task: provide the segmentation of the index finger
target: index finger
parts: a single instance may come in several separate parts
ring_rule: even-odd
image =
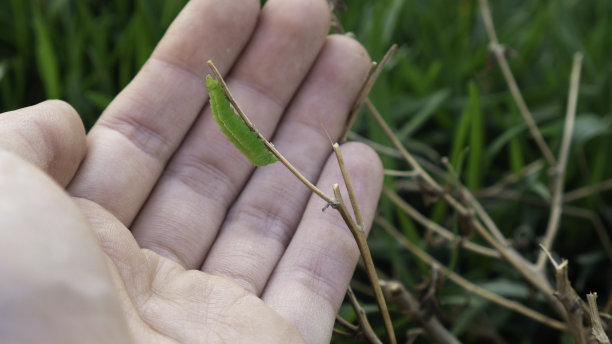
[[[135,78],[111,103],[88,135],[89,150],[86,158],[69,187],[71,194],[94,201],[109,210],[125,224],[129,225],[146,199],[168,160],[178,146],[209,98],[202,79],[207,72],[206,60],[212,59],[222,72],[229,70],[248,40],[254,28],[259,10],[259,0],[192,0],[185,7],[168,30],[149,59]]]

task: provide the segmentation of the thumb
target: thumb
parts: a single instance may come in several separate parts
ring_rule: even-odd
[[[0,151],[7,151],[18,155],[47,173],[62,186],[66,186],[73,177],[86,152],[86,141],[84,127],[76,111],[67,103],[57,100],[49,100],[36,105],[0,114]]]

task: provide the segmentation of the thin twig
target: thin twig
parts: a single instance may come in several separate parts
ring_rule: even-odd
[[[588,293],[587,297],[589,308],[589,312],[591,317],[592,329],[592,333],[596,341],[600,344],[610,344],[610,341],[603,327],[599,313],[596,300],[597,297],[597,293]]]
[[[348,321],[339,315],[336,315],[336,322],[343,327],[348,330],[354,333],[358,332],[359,330],[359,326],[353,324]]]
[[[387,176],[402,177],[413,178],[417,176],[417,172],[416,174],[415,171],[409,171],[395,170],[385,169],[384,171],[384,175]]]
[[[488,1],[486,0],[480,0],[480,6],[483,19],[487,33],[491,42],[496,44],[498,43],[498,39],[495,30],[493,22],[491,13],[488,5]]]
[[[348,338],[354,338],[355,336],[355,334],[347,332],[348,331],[341,330],[337,328],[333,328],[333,333],[340,336]]]
[[[409,319],[418,323],[423,328],[427,335],[433,342],[437,343],[460,344],[459,340],[442,325],[436,316],[422,309],[421,305],[401,283],[393,281],[387,282],[380,282],[387,299],[393,304]]]
[[[376,67],[376,62],[372,62],[369,76],[365,79],[361,89],[354,103],[352,108],[343,133],[341,136],[340,142],[344,142],[346,140],[348,133],[354,122],[365,99],[366,99],[369,93],[375,82],[397,48],[397,44],[393,44],[388,50],[383,57],[381,61],[373,72],[371,72],[372,68]]]
[[[612,261],[612,240],[598,214],[594,211],[587,209],[563,204],[562,211],[564,215],[575,217],[587,220],[589,221],[598,237],[608,257],[608,259]],[[539,207],[549,207],[548,203],[538,198],[529,196],[525,196],[517,192],[505,190],[496,194],[495,198],[522,202],[522,203]]]
[[[369,343],[374,344],[382,344],[382,342],[376,335],[367,318],[365,310],[361,306],[358,301],[350,285],[347,290],[347,295],[352,306],[356,314],[362,334]]]
[[[365,232],[365,228],[362,216],[359,208],[354,190],[350,179],[348,175],[342,154],[338,143],[334,143],[332,146],[338,162],[339,166],[347,191],[351,204],[357,225],[362,228],[360,229]]]
[[[423,226],[429,230],[436,232],[436,233],[449,241],[459,241],[461,247],[473,252],[486,256],[500,259],[501,257],[500,253],[496,250],[476,244],[465,238],[460,238],[445,228],[428,219],[401,198],[389,188],[385,187],[383,190],[384,194],[395,204],[407,213],[412,218]]]
[[[482,221],[486,227],[492,234],[502,246],[510,246],[507,240],[495,223],[484,209],[479,202],[473,195],[469,189],[462,184],[452,166],[449,162],[447,158],[443,158],[442,162],[455,176],[455,180],[453,181],[456,187],[460,194],[460,196],[466,203],[470,204]],[[467,217],[473,217],[470,212]]]
[[[329,204],[333,204],[334,200],[323,192],[313,184],[294,167],[255,127],[234,99],[220,73],[211,60],[208,60],[207,63],[209,67],[222,87],[230,102],[239,115],[245,123],[253,132],[257,133],[258,137],[263,141],[265,146],[271,153],[277,157],[280,162],[284,165],[304,184],[315,193]]]
[[[383,218],[378,217],[374,220],[390,234],[401,244],[417,257],[431,266],[436,268],[443,272],[448,278],[463,288],[485,299],[522,314],[532,319],[551,327],[562,331],[566,330],[565,324],[559,321],[546,316],[527,307],[519,303],[502,297],[478,286],[452,271],[447,268],[424,251],[408,240],[396,229],[387,221]]]
[[[565,193],[563,198],[563,202],[566,203],[570,202],[596,194],[600,193],[607,190],[612,189],[612,179],[609,179],[597,184],[585,186]]]
[[[345,142],[347,138],[349,132],[355,121],[365,97],[369,92],[373,83],[370,83],[370,80],[379,76],[375,75],[377,68],[376,68],[378,64],[374,61],[371,61],[370,64],[369,69],[362,83],[359,91],[357,97],[356,97],[350,110],[342,133],[340,137],[340,142]]]
[[[422,167],[414,157],[407,151],[388,125],[384,120],[381,115],[373,104],[367,97],[365,103],[370,113],[375,119],[396,148],[397,148],[402,156],[410,165],[416,173],[424,179],[427,184],[434,188],[434,192],[441,194],[445,192]]]
[[[332,145],[342,175],[355,217],[356,223],[361,230],[363,239],[365,240],[365,226],[350,177],[349,177],[340,147],[337,142]],[[358,315],[358,318],[363,334],[369,342],[373,344],[382,343],[371,327],[368,321],[364,310],[360,306],[350,286],[349,287],[347,293],[355,311]],[[371,267],[366,265],[366,270],[374,268],[373,263]],[[389,327],[385,326],[387,330],[392,329],[392,324],[389,324]],[[373,289],[376,293],[376,288],[373,284]],[[342,200],[337,195],[336,196],[341,202]],[[376,283],[378,283],[378,277],[376,277]],[[336,188],[333,190],[336,195]],[[383,298],[382,302],[386,304]],[[384,311],[381,307],[381,313]],[[363,261],[366,261],[364,257]],[[369,251],[366,246],[367,251]]]
[[[350,215],[343,200],[338,184],[333,184],[334,195],[337,201],[332,204],[332,206],[339,211],[343,219],[349,228],[354,237],[362,257],[371,286],[384,323],[385,329],[391,344],[396,344],[396,339],[392,324],[384,298],[383,294],[378,281],[378,277],[366,239],[365,234],[359,226],[358,226]]]
[[[582,62],[582,53],[576,53],[574,55],[568,99],[567,110],[564,129],[559,155],[559,160],[554,169],[553,190],[549,220],[547,228],[542,244],[546,250],[550,250],[559,228],[560,219],[562,211],[563,191],[565,174],[570,148],[575,119]],[[538,269],[543,269],[546,261],[546,255],[543,250],[539,256],[536,265]]]
[[[384,120],[381,115],[369,99],[366,99],[366,104],[371,114],[381,127],[393,144],[399,151],[403,157],[410,165],[413,169],[424,181],[432,190],[431,191],[443,197],[445,201],[459,212],[463,216],[470,217],[470,212],[459,202],[443,190],[433,178],[423,169],[419,163],[405,148],[389,126]],[[489,232],[472,216],[471,216],[474,226],[480,234],[484,237],[486,241],[497,249],[507,260],[512,261],[507,257],[507,250],[505,250],[506,245],[503,245],[493,238]]]
[[[544,140],[536,123],[522,96],[521,92],[512,73],[505,56],[505,50],[503,46],[499,44],[495,31],[491,14],[487,0],[480,0],[480,4],[481,14],[486,27],[490,42],[490,49],[493,53],[501,69],[506,82],[524,120],[529,128],[531,135],[547,161],[551,166],[555,166],[555,159],[548,146]]]
[[[395,158],[403,158],[403,155],[396,149],[379,143],[365,138],[361,136],[356,133],[351,131],[348,136],[351,140],[364,143],[368,145],[372,148],[378,153]],[[416,156],[415,158],[420,164],[423,167],[432,174],[441,178],[445,177],[444,171],[439,167],[430,161],[422,157]],[[418,175],[418,173],[413,171],[414,175]]]

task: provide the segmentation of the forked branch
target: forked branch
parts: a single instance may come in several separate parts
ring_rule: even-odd
[[[357,218],[358,223],[352,218],[342,198],[338,184],[333,184],[334,198],[329,197],[319,189],[306,178],[260,133],[235,101],[218,69],[214,65],[210,59],[207,63],[222,87],[232,105],[244,122],[264,143],[267,149],[273,154],[303,183],[332,207],[338,210],[343,219],[349,228],[355,239],[365,265],[368,276],[384,321],[390,344],[396,344],[396,340],[392,324],[382,292],[369,248],[366,240],[364,226],[351,183],[343,161],[341,153],[337,144],[334,147],[340,166],[341,171]]]
[[[391,281],[382,283],[382,287],[386,296],[390,301],[393,304],[412,321],[417,322],[424,330],[428,336],[433,342],[438,343],[458,344],[461,342],[447,330],[440,322],[436,316],[423,311],[421,305],[403,285],[398,282]]]
[[[390,234],[403,246],[409,250],[412,254],[433,267],[435,267],[445,274],[445,276],[463,288],[483,298],[524,315],[530,318],[553,328],[560,330],[566,330],[565,324],[526,307],[519,303],[502,297],[496,294],[482,288],[472,283],[466,279],[447,268],[413,243],[408,240],[386,220],[378,217],[375,222],[378,224]]]
[[[365,233],[361,227],[354,222],[343,200],[338,183],[334,184],[333,187],[335,197],[337,202],[331,206],[338,210],[354,237],[362,257],[370,283],[374,293],[375,298],[383,319],[389,342],[395,344],[396,340],[392,324],[381,288],[379,283],[377,274],[370,251],[367,244]]]
[[[557,263],[547,250],[541,245],[543,251],[549,258],[555,269],[556,287],[557,289],[554,294],[560,301],[565,309],[567,314],[567,321],[568,331],[576,344],[586,344],[585,330],[583,324],[583,317],[585,308],[582,301],[571,285],[568,276],[568,264],[567,260],[563,260],[561,263]]]

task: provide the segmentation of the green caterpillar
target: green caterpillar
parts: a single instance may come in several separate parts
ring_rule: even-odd
[[[206,76],[206,86],[208,89],[210,97],[210,103],[213,116],[220,129],[231,143],[256,166],[263,166],[277,161],[277,159],[265,146],[263,141],[258,137],[257,133],[251,130],[242,119],[242,118],[235,113],[229,102],[221,85],[209,75]]]

